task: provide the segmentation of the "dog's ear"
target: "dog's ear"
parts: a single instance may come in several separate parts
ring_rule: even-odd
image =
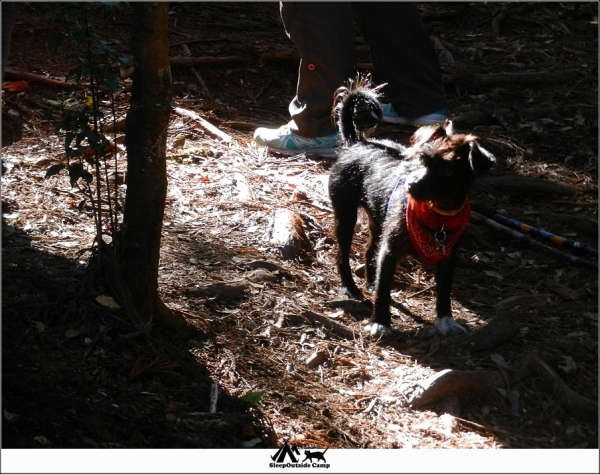
[[[433,127],[432,130],[431,134],[429,136],[426,141],[429,142],[433,142],[433,141],[438,139],[442,139],[448,136],[445,124],[442,126]]]
[[[427,126],[423,126],[416,130],[412,136],[410,140],[411,146],[420,146],[426,143],[431,142],[437,139],[446,137],[447,135],[446,130],[444,126],[429,125]]]
[[[495,156],[480,145],[475,139],[469,142],[470,149],[469,156],[469,160],[474,171],[485,171],[491,168],[491,167],[496,161]]]

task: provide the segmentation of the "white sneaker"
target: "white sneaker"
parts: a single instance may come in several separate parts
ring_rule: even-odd
[[[277,129],[265,128],[259,128],[255,130],[253,138],[256,143],[261,146],[267,146],[269,150],[288,155],[295,155],[304,153],[308,156],[313,155],[328,157],[337,155],[338,143],[341,135],[337,132],[323,137],[309,138],[305,138],[295,134],[290,131],[290,125],[289,123]]]

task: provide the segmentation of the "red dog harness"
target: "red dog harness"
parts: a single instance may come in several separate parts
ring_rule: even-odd
[[[416,201],[407,192],[405,196],[407,200],[406,209],[406,217],[407,229],[412,243],[417,251],[425,266],[433,265],[443,258],[449,256],[452,249],[464,232],[471,215],[471,205],[468,197],[460,208],[453,211],[443,211],[431,203]]]

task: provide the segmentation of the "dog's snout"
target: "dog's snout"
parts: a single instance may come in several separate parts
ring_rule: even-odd
[[[412,173],[407,179],[407,189],[408,193],[418,200],[422,190],[426,188],[426,184],[425,181],[427,177],[427,168],[423,167]]]

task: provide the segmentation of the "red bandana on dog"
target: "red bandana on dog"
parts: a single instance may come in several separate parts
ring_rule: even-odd
[[[417,251],[425,266],[433,265],[444,257],[449,257],[451,250],[463,234],[471,215],[471,207],[470,202],[467,198],[461,209],[455,212],[445,213],[440,210],[436,210],[429,203],[416,201],[407,194],[406,216],[407,228],[411,241]]]

